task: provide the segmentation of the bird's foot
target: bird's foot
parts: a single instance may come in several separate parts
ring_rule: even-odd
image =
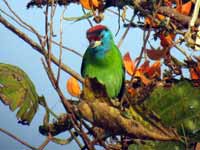
[[[118,99],[117,98],[113,98],[111,99],[110,100],[111,104],[115,107],[119,107],[120,105],[120,103]]]
[[[116,98],[112,98],[111,100],[110,98],[111,105],[112,105],[117,108],[120,109],[121,113],[122,116],[128,119],[132,119],[132,118],[131,114],[128,108],[122,107],[122,103]]]
[[[121,115],[126,118],[128,119],[132,119],[132,115],[131,114],[128,110],[127,107],[125,110],[121,111]]]

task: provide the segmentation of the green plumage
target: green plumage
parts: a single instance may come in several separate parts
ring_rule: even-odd
[[[121,54],[119,50],[114,43],[112,36],[110,40],[109,38],[109,46],[105,46],[110,48],[109,49],[103,50],[100,54],[96,54],[95,49],[89,46],[84,55],[81,68],[81,73],[83,77],[95,78],[99,81],[98,82],[104,85],[107,93],[110,98],[120,97],[123,88],[124,76],[124,68]],[[106,32],[110,32],[109,30]]]

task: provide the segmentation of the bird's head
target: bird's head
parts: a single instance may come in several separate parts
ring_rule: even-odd
[[[105,51],[110,49],[111,42],[113,41],[112,33],[110,31],[106,26],[102,25],[97,25],[93,27],[91,27],[91,28],[87,30],[87,39],[88,39],[90,44],[89,47],[97,50],[98,51]]]

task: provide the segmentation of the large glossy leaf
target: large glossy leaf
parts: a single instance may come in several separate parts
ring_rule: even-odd
[[[163,123],[168,126],[177,128],[178,131],[180,135],[186,136],[192,138],[189,140],[200,140],[197,136],[198,136],[198,132],[200,129],[200,88],[193,87],[191,83],[190,82],[186,80],[182,80],[172,86],[172,87],[168,88],[160,87],[155,89],[148,100],[147,99],[145,103],[147,108],[154,111],[157,115],[159,115]]]
[[[173,84],[172,87],[156,87],[153,91],[148,99],[144,102],[145,106],[149,111],[153,111],[167,127],[172,127],[176,128],[179,134],[183,137],[187,138],[187,141],[178,142],[162,142],[148,141],[144,143],[140,144],[133,144],[129,146],[129,150],[181,150],[192,149],[191,147],[193,142],[200,142],[200,131],[199,133],[200,127],[200,89],[193,86],[190,81],[186,80],[182,80]]]
[[[133,144],[129,146],[128,150],[184,150],[185,148],[184,144],[176,142],[161,142],[145,141],[147,142],[137,144]]]
[[[9,105],[9,107],[11,111],[16,111],[14,110],[18,109],[17,113],[17,117],[22,124],[29,124],[32,120],[37,110],[38,106],[38,96],[36,92],[35,88],[32,82],[29,78],[24,71],[17,67],[12,65],[0,63],[0,99],[4,104]]]

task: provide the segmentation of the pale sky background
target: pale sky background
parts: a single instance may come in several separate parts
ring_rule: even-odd
[[[42,56],[14,34],[8,30],[2,25],[0,23],[0,62],[5,63],[12,64],[18,66],[24,70],[29,76],[35,85],[37,91],[39,95],[44,95],[50,107],[54,111],[58,113],[63,113],[65,112],[54,89],[52,88],[47,76],[43,68],[41,61]],[[0,127],[5,129],[26,141],[31,145],[37,147],[44,141],[45,137],[41,135],[38,131],[38,126],[42,124],[42,120],[44,115],[44,109],[40,107],[40,108],[32,122],[30,126],[23,126],[17,123],[17,120],[15,116],[16,112],[10,112],[9,107],[4,105],[0,101]],[[63,27],[63,42],[66,46],[77,50],[82,54],[84,53],[86,48],[87,48],[88,42],[86,38],[85,33],[89,26],[88,22],[84,20],[76,23],[68,22],[65,21]],[[28,10],[26,9],[26,5],[29,0],[20,0],[16,1],[13,0],[9,1],[11,6],[20,17],[25,21],[31,25],[36,28],[36,30],[43,34],[44,32],[44,9],[40,9],[35,7]],[[131,51],[132,57],[135,57],[138,53],[141,47],[142,37],[142,33],[135,29],[131,29],[129,33],[121,48],[122,55],[123,54],[128,51]],[[24,150],[28,148],[20,144],[11,138],[4,134],[0,132],[0,149],[5,150]],[[80,71],[81,58],[73,53],[63,50],[63,62],[78,72]],[[108,26],[114,34],[117,32],[117,27],[118,17],[108,12],[105,14],[105,18],[102,24]],[[69,17],[80,16],[83,14],[80,5],[73,4],[69,6],[68,5],[65,15]],[[72,144],[62,146],[52,143],[48,145],[45,149],[50,150],[64,150],[68,149],[75,150],[79,148],[72,141]],[[57,7],[56,14],[54,18],[54,32],[58,36],[54,39],[59,42],[59,21],[61,13],[64,7]],[[62,72],[61,77],[60,84],[66,96],[70,97],[67,93],[65,87],[66,81],[69,77],[68,74]],[[123,25],[121,23],[121,29],[115,40],[117,43],[124,31]],[[53,51],[55,55],[59,54],[59,48],[54,46]],[[7,11],[6,7],[2,1],[0,1],[0,8]],[[61,137],[69,137],[65,132]],[[29,35],[36,40],[35,36],[29,33]],[[128,16],[129,19],[132,16]]]
[[[39,95],[44,95],[51,109],[57,113],[63,113],[65,112],[55,90],[52,88],[41,62],[42,56],[14,34],[8,30],[2,25],[0,23],[0,63],[6,63],[18,66],[24,70],[29,76],[33,82]],[[17,120],[15,116],[16,112],[10,112],[8,106],[4,106],[0,101],[0,127],[5,129],[26,141],[31,145],[37,147],[42,144],[45,138],[38,132],[38,128],[42,123],[44,114],[44,110],[41,106],[30,126],[23,126],[17,123]],[[88,42],[86,38],[85,33],[89,26],[88,22],[86,20],[75,23],[65,21],[63,27],[63,44],[68,47],[75,49],[83,54],[87,48]],[[40,9],[35,7],[28,10],[26,9],[26,5],[29,0],[17,0],[19,1],[10,0],[9,2],[11,6],[22,19],[31,25],[42,34],[44,33],[44,9]],[[129,32],[120,49],[123,56],[128,50],[131,54],[132,58],[135,58],[139,53],[141,49],[143,39],[143,35],[140,29],[131,29]],[[0,132],[0,149],[5,150],[27,150],[28,148],[20,144],[6,135]],[[63,62],[78,72],[80,72],[81,58],[78,56],[68,51],[63,50]],[[117,31],[118,25],[118,17],[109,12],[105,13],[105,18],[102,24],[108,26],[114,35]],[[75,4],[68,6],[65,15],[65,16],[70,17],[80,16],[83,14],[80,5]],[[64,7],[58,7],[54,19],[54,33],[58,35],[53,39],[59,42],[59,21],[61,13]],[[71,144],[63,146],[51,143],[44,149],[48,150],[62,150],[66,149],[75,150],[79,148],[72,142]],[[67,97],[70,97],[65,89],[66,81],[70,76],[62,71],[60,85],[63,91]],[[123,26],[121,23],[121,29],[118,35],[114,37],[116,44],[124,32]],[[58,56],[59,54],[59,47],[53,47],[53,53]],[[6,7],[2,1],[0,1],[0,8],[7,11]],[[127,18],[131,17],[132,12],[128,11]],[[35,36],[31,33],[27,34],[36,40]],[[61,137],[70,137],[65,132]],[[184,58],[178,53],[174,53],[180,57],[178,58]],[[115,7],[114,10],[118,10]]]

